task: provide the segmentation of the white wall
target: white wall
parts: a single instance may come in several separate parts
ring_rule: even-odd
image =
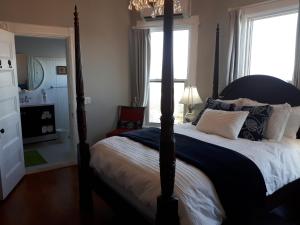
[[[68,85],[68,79],[67,75],[56,75],[56,66],[66,66],[66,58],[49,58],[41,57],[37,59],[41,61],[42,65],[45,69],[47,78],[45,82],[41,88],[45,89],[47,95],[47,99],[48,103],[54,103],[55,107],[56,125],[57,129],[70,130],[69,113],[68,88],[67,83]]]
[[[117,105],[125,105],[130,103],[129,85],[128,52],[128,30],[129,24],[128,0],[84,0],[82,1],[76,1],[79,5],[81,32],[82,56],[83,71],[86,96],[92,97],[92,104],[87,106],[88,138],[91,144],[98,140],[114,127],[117,113]],[[73,27],[73,18],[74,0],[53,0],[49,1],[31,0],[22,1],[18,0],[0,0],[0,21],[6,21],[44,25]]]

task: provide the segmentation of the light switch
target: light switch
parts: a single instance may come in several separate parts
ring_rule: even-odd
[[[92,102],[92,98],[90,97],[85,97],[85,105],[91,104]]]

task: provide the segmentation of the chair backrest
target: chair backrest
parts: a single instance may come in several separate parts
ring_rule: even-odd
[[[142,128],[143,124],[144,118],[145,107],[137,107],[123,106],[119,106],[119,115],[118,128],[138,129]]]

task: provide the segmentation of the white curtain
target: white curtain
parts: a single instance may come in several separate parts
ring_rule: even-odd
[[[236,10],[231,10],[229,13],[229,37],[228,64],[227,81],[227,85],[242,76],[241,71],[242,58],[240,57],[241,55],[241,42],[242,18],[242,14],[240,9],[234,9]]]
[[[300,3],[299,6],[298,17],[297,34],[296,50],[295,61],[294,78],[293,83],[294,81],[294,85],[300,89]]]
[[[138,106],[146,106],[147,104],[149,88],[150,59],[150,29],[131,29],[129,37],[130,55],[130,64],[131,78],[132,101]]]

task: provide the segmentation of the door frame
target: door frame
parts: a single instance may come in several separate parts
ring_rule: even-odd
[[[74,27],[64,27],[50,26],[19,23],[3,21],[0,21],[0,29],[3,29],[13,33],[16,36],[38,37],[43,38],[49,38],[66,39],[66,49],[67,57],[66,57],[68,73],[68,88],[70,124],[70,133],[72,141],[72,146],[74,153],[75,159],[77,159],[77,153],[78,134],[77,125],[76,106],[77,108],[76,99],[76,90],[75,57],[75,48]],[[77,160],[73,163],[77,165]]]

